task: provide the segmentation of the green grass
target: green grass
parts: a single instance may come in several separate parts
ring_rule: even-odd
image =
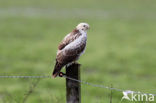
[[[48,0],[27,0],[23,1],[19,0],[15,0],[11,1],[7,0],[1,0],[0,3],[0,75],[10,74],[11,75],[51,75],[53,68],[58,44],[66,34],[70,32],[78,23],[83,22],[89,23],[91,28],[88,32],[87,48],[85,54],[80,58],[79,63],[81,63],[81,79],[96,84],[102,84],[107,86],[111,86],[127,90],[128,89],[150,93],[156,93],[156,83],[155,81],[156,75],[155,71],[156,67],[156,45],[156,14],[155,12],[156,8],[154,0],[104,0],[82,0],[76,1],[70,0],[66,1]],[[62,78],[58,78],[54,79],[41,79],[39,83],[27,100],[27,103],[62,103],[66,101],[65,90],[65,80]],[[0,79],[0,103],[21,103],[29,88],[36,79]],[[82,85],[81,95],[82,97],[82,103],[109,103],[110,96],[110,90],[88,86],[89,85]],[[113,90],[113,103],[119,103],[122,97],[122,93]],[[123,103],[132,103],[124,99]]]

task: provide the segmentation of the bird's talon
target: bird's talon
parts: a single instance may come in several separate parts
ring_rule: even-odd
[[[61,72],[59,73],[59,77],[61,77],[65,76],[65,73]]]

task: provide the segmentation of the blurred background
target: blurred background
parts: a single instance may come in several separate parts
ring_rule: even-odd
[[[127,90],[127,89],[149,93],[156,93],[156,84],[155,80],[156,76],[156,12],[156,0],[69,0],[63,1],[57,0],[0,0],[0,75],[44,75],[49,76],[53,70],[58,43],[62,40],[65,35],[73,30],[78,23],[83,22],[87,22],[91,28],[88,32],[88,38],[86,51],[79,61],[82,65],[81,68],[81,79],[96,84],[102,84],[107,86],[111,86]],[[30,96],[27,98],[26,103],[63,103],[66,101],[65,80],[62,78],[57,78],[55,79],[40,79]],[[38,79],[0,79],[0,103],[21,103],[30,89],[37,80]],[[82,103],[109,103],[110,99],[110,90],[83,85],[81,87]],[[119,103],[123,95],[121,92],[113,91],[113,103]],[[123,103],[132,103],[125,99]]]

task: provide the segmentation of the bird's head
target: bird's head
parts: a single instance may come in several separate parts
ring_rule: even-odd
[[[90,28],[89,25],[90,24],[85,23],[81,23],[77,25],[76,28],[76,29],[86,31]]]

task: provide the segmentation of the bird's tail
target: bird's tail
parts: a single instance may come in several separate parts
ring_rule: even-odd
[[[58,62],[57,63],[57,59],[56,62],[52,76],[55,78],[60,72],[61,68],[62,70],[63,65]]]

